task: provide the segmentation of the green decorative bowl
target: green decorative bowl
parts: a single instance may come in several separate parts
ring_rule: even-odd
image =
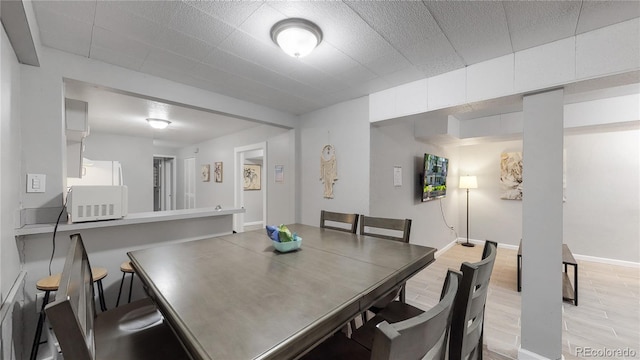
[[[302,242],[302,238],[298,237],[295,241],[284,242],[280,242],[272,241],[274,246],[277,251],[284,253],[294,251],[300,248]]]

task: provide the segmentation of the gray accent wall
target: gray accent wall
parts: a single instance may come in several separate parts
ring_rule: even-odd
[[[412,219],[410,242],[441,249],[456,239],[455,232],[449,229],[447,225],[454,227],[460,236],[464,236],[458,225],[458,199],[464,196],[461,190],[457,188],[458,178],[457,148],[453,147],[446,148],[414,140],[414,121],[401,121],[390,125],[379,126],[371,125],[371,175],[370,208],[369,215],[374,216]],[[420,200],[420,181],[419,177],[423,170],[423,158],[425,153],[441,156],[449,159],[447,183],[447,194],[445,198],[424,202]],[[393,172],[395,165],[402,168],[402,186],[394,186]],[[459,210],[464,213],[464,206]]]

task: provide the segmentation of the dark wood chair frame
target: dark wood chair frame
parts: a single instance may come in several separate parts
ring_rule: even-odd
[[[320,223],[320,227],[323,228],[341,231],[348,232],[355,234],[357,230],[358,214],[351,214],[345,213],[333,212],[322,210],[321,213]],[[343,223],[348,224],[351,228],[344,228],[330,225],[326,224],[326,221],[330,221]]]
[[[473,359],[482,359],[484,317],[485,303],[491,275],[497,252],[497,243],[486,240],[481,261],[474,263],[465,262],[461,265],[462,279],[454,307],[451,325],[451,331],[449,343],[449,359],[454,360]]]
[[[64,358],[78,360],[118,359],[123,360],[167,359],[184,360],[189,359],[177,338],[163,320],[152,301],[148,297],[96,315],[94,293],[91,270],[88,257],[80,235],[75,233],[71,238],[71,243],[66,259],[55,301],[45,306],[45,311],[61,348]]]

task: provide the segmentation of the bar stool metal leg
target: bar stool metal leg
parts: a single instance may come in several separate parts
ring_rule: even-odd
[[[120,297],[121,297],[122,289],[126,274],[124,271],[122,274],[121,284],[120,282],[118,297],[117,298],[116,307],[120,306],[119,305]]]
[[[101,311],[103,312],[107,311],[107,308],[104,295],[103,285],[101,280],[97,280],[99,281],[96,281],[98,289],[99,299]]]
[[[37,354],[41,339],[42,331],[46,317],[45,311],[44,310],[47,303],[49,299],[50,291],[45,291],[45,293],[41,309],[34,339],[30,356],[30,360],[36,360]]]
[[[129,304],[131,302],[132,290],[133,280],[135,273],[131,273],[130,283],[129,292],[128,300]]]

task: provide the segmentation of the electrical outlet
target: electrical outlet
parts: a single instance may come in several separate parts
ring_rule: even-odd
[[[37,314],[39,314],[42,308],[43,300],[44,302],[44,297],[45,293],[43,292],[38,292],[40,293],[36,293],[36,308],[35,310]]]

